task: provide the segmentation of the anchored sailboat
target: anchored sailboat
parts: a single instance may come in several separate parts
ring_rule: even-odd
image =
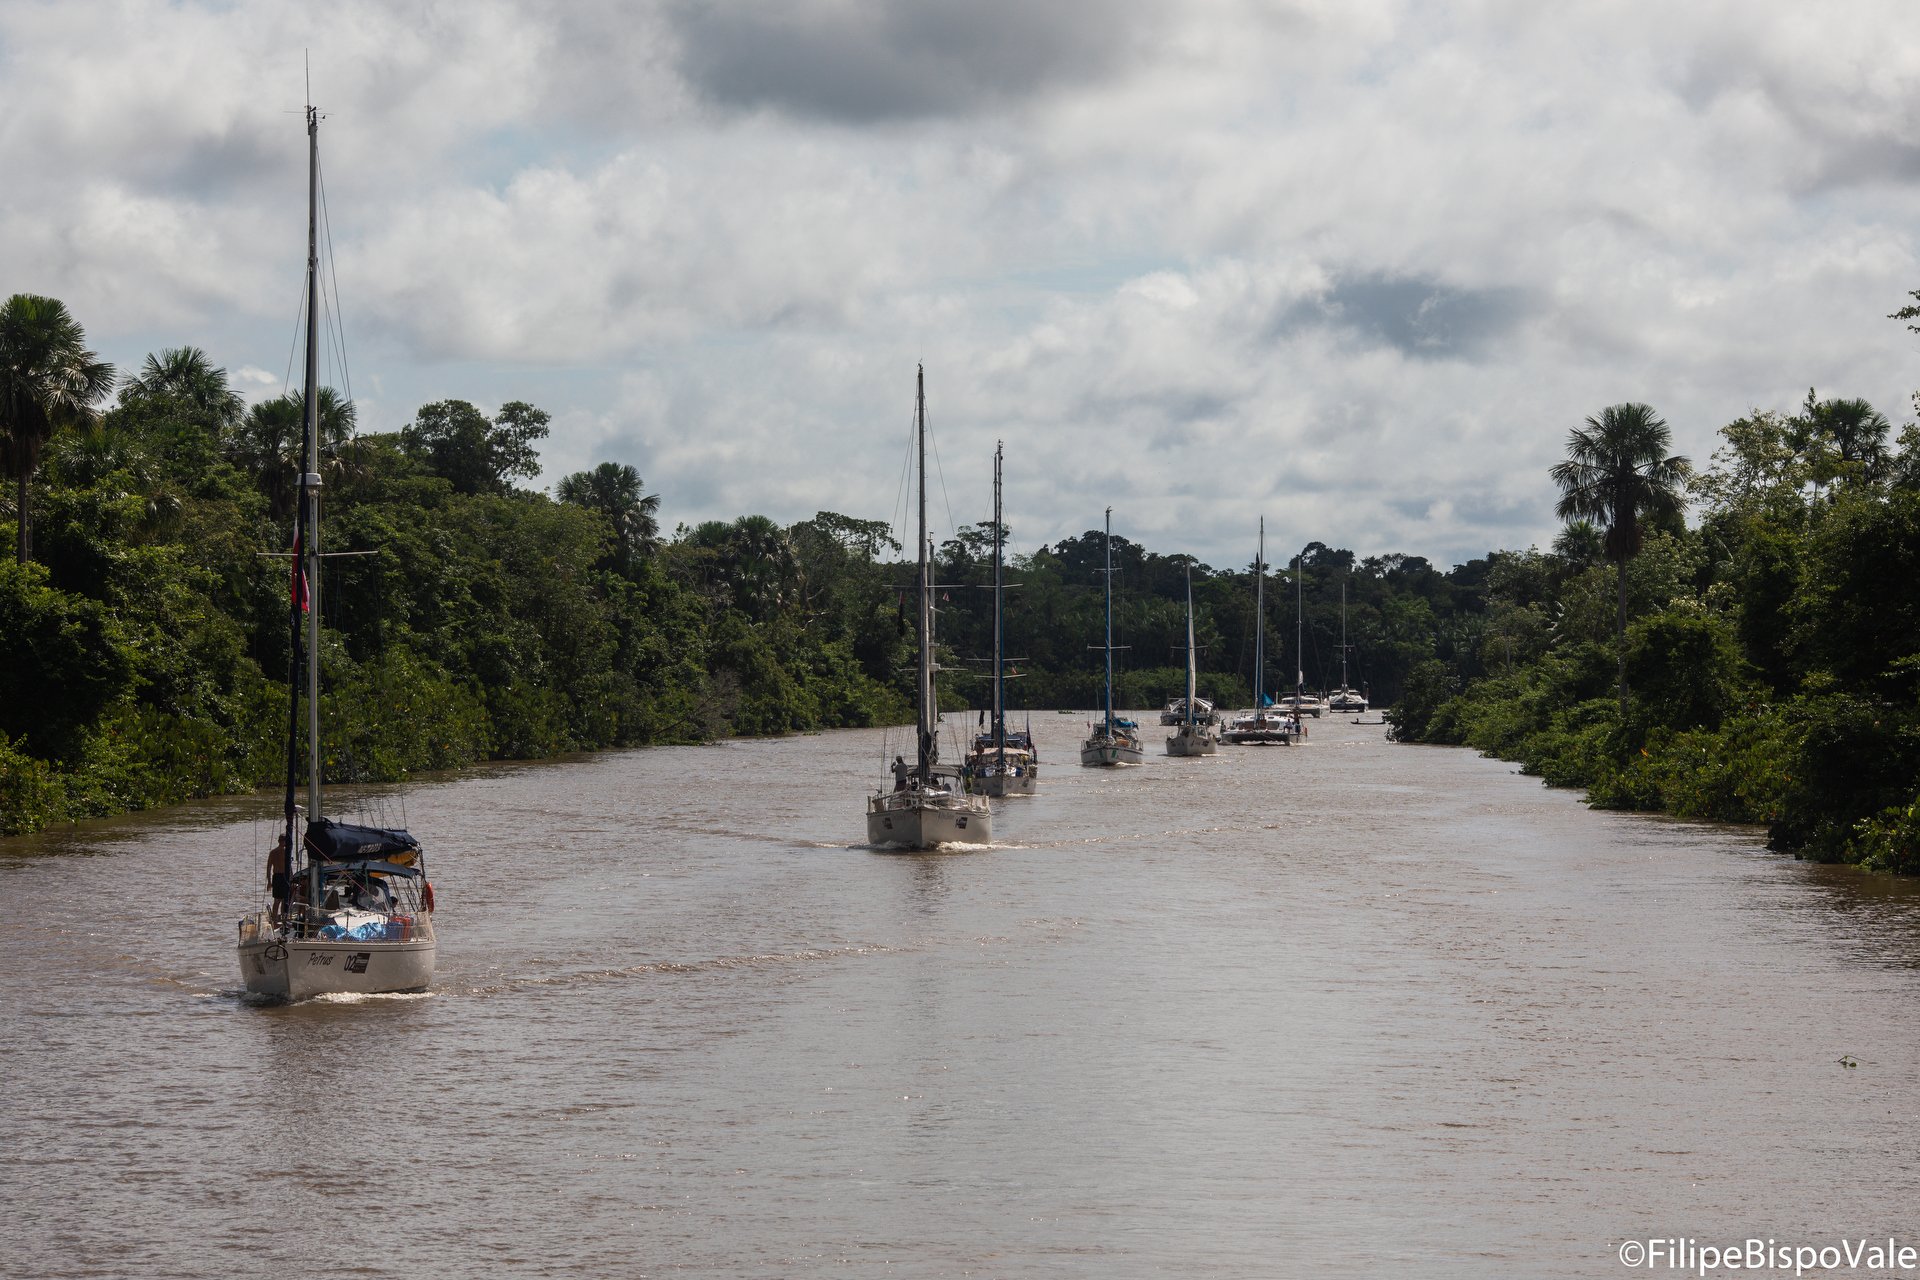
[[[918,568],[917,757],[913,766],[896,757],[893,790],[876,792],[868,801],[867,832],[869,845],[921,851],[949,843],[989,844],[992,839],[991,810],[987,797],[967,794],[959,767],[939,765],[937,733],[938,711],[934,685],[933,639],[935,615],[930,547],[927,525],[926,454],[926,410],[923,367],[916,375],[916,422],[918,489]]]
[[[988,733],[977,735],[965,769],[973,792],[995,797],[1030,796],[1037,792],[1038,755],[1029,731],[1010,731],[1006,725],[1004,687],[1003,567],[1004,527],[1002,516],[1002,480],[1003,446],[997,443],[994,461],[994,593],[991,721]]]
[[[1295,651],[1296,681],[1293,694],[1279,699],[1277,705],[1290,711],[1293,715],[1297,726],[1303,723],[1302,717],[1308,715],[1319,719],[1323,709],[1321,700],[1306,694],[1304,687],[1304,639],[1303,602],[1304,558],[1298,554],[1295,559],[1296,605],[1296,647]]]
[[[320,492],[318,433],[318,256],[317,251],[318,111],[309,105],[309,227],[307,264],[304,470],[301,474],[289,602],[290,668],[284,828],[267,866],[270,908],[244,917],[239,923],[238,960],[248,993],[287,999],[334,993],[385,993],[424,990],[433,978],[436,956],[432,895],[419,842],[405,830],[345,824],[323,817],[319,712],[321,609]],[[305,623],[307,802],[304,825],[296,801],[300,731],[303,618]]]
[[[1092,646],[1104,649],[1106,668],[1103,720],[1082,744],[1081,759],[1082,766],[1110,766],[1124,764],[1143,764],[1144,756],[1136,721],[1116,716],[1114,709],[1113,678],[1113,655],[1116,649],[1112,642],[1112,585],[1111,508],[1106,509],[1106,638],[1104,646]]]
[[[1194,630],[1191,583],[1191,568],[1187,572],[1187,680],[1184,704],[1185,719],[1165,741],[1168,756],[1200,756],[1217,754],[1217,743],[1213,733],[1210,711],[1203,719],[1197,710],[1203,703],[1197,696],[1197,655]]]
[[[1354,689],[1350,686],[1348,676],[1348,655],[1352,646],[1347,643],[1346,612],[1346,584],[1343,580],[1341,604],[1341,685],[1328,696],[1327,704],[1330,711],[1364,713],[1370,704],[1365,693]]]
[[[1289,745],[1298,729],[1298,717],[1279,712],[1265,692],[1264,623],[1264,517],[1260,522],[1255,566],[1256,580],[1256,633],[1254,673],[1254,707],[1235,715],[1221,734],[1223,742],[1239,745]]]

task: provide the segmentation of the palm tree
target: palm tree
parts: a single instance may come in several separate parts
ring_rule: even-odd
[[[1606,557],[1604,535],[1597,525],[1586,519],[1569,520],[1551,546],[1553,554],[1561,558],[1575,572],[1582,571],[1597,564]]]
[[[613,525],[623,564],[655,551],[659,542],[658,495],[644,493],[644,481],[633,466],[609,461],[601,463],[592,470],[573,473],[563,478],[556,486],[556,496],[560,501],[599,512]]]
[[[1815,403],[1810,389],[1805,413],[1808,433],[1834,450],[1842,464],[1858,464],[1869,479],[1877,475],[1886,457],[1885,439],[1891,428],[1890,421],[1863,398],[1831,399]]]
[[[180,401],[197,417],[221,428],[230,428],[237,424],[245,407],[243,398],[229,386],[225,370],[215,366],[203,350],[195,347],[180,347],[148,355],[139,375],[128,378],[122,391],[128,397],[166,397]]]
[[[1627,709],[1626,656],[1626,563],[1643,547],[1643,518],[1676,518],[1683,509],[1682,487],[1692,467],[1688,459],[1668,453],[1672,443],[1669,426],[1648,405],[1628,402],[1606,408],[1570,433],[1567,458],[1549,471],[1561,494],[1555,514],[1563,520],[1589,519],[1605,528],[1604,551],[1618,567],[1618,673],[1621,716],[1624,722]]]
[[[59,300],[28,294],[15,294],[0,309],[0,465],[16,479],[17,559],[22,565],[32,557],[28,497],[29,483],[48,438],[62,425],[91,421],[95,404],[113,390],[114,368],[86,348],[84,331]]]
[[[682,541],[717,571],[729,604],[755,620],[764,621],[793,598],[798,564],[788,532],[764,515],[747,515],[730,522],[708,520],[688,531]]]
[[[268,498],[271,517],[277,521],[292,515],[298,476],[304,469],[304,401],[300,394],[289,393],[254,405],[228,434],[226,448],[229,460],[252,477],[257,488]],[[333,388],[322,386],[317,393],[321,457],[336,470],[341,448],[352,436],[357,416],[354,402],[342,398]]]

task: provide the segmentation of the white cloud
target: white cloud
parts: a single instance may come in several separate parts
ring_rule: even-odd
[[[1666,413],[1684,450],[1704,460],[1717,426],[1753,406],[1794,404],[1809,384],[1900,410],[1916,375],[1913,342],[1885,317],[1920,280],[1912,233],[1920,202],[1920,45],[1892,38],[1909,20],[1901,0],[1863,0],[1835,12],[1785,4],[1406,2],[1104,6],[1098,31],[1074,8],[849,0],[707,12],[680,5],[480,3],[454,9],[359,0],[325,9],[126,1],[13,5],[0,12],[0,286],[63,296],[117,363],[189,341],[254,377],[285,365],[301,269],[305,165],[299,49],[312,48],[333,234],[363,425],[392,428],[433,398],[532,399],[555,414],[544,480],[612,455],[639,466],[671,522],[760,510],[790,520],[824,507],[884,518],[894,503],[915,363],[924,360],[956,519],[981,516],[992,440],[1009,439],[1009,517],[1023,546],[1090,528],[1112,501],[1118,527],[1158,548],[1238,564],[1262,510],[1279,537],[1449,560],[1552,536],[1549,466],[1571,426],[1606,403],[1644,398]]]

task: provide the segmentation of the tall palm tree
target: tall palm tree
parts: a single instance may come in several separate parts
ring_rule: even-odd
[[[1870,479],[1877,474],[1886,457],[1885,439],[1891,428],[1890,421],[1867,401],[1858,397],[1825,400],[1813,406],[1811,427],[1835,451],[1843,464],[1858,463]]]
[[[1597,564],[1606,557],[1604,535],[1598,526],[1586,519],[1574,519],[1567,522],[1552,544],[1552,553],[1567,562],[1574,571],[1582,571]]]
[[[576,472],[565,477],[556,485],[556,495],[560,501],[599,512],[613,525],[623,561],[628,563],[653,551],[659,543],[658,495],[645,493],[643,480],[634,466],[607,461],[588,471]]]
[[[29,483],[48,438],[62,425],[91,421],[95,404],[113,390],[114,368],[85,347],[85,332],[59,300],[28,294],[15,294],[0,309],[0,466],[16,479],[17,560],[24,565],[31,557]]]
[[[1628,402],[1606,408],[1570,433],[1566,459],[1549,471],[1561,494],[1555,514],[1563,520],[1587,519],[1605,528],[1604,553],[1617,564],[1618,598],[1617,644],[1620,711],[1624,722],[1627,709],[1626,656],[1626,564],[1644,545],[1643,518],[1676,518],[1684,507],[1683,485],[1692,468],[1688,458],[1668,454],[1672,444],[1669,425],[1648,405]]]
[[[164,350],[147,356],[140,373],[126,380],[123,393],[131,397],[168,397],[182,402],[197,415],[222,428],[231,428],[238,423],[245,408],[243,398],[229,386],[226,371],[214,365],[203,349],[189,346]]]
[[[256,486],[268,498],[271,517],[277,521],[292,515],[298,474],[304,470],[304,402],[300,395],[291,393],[253,405],[227,435],[226,451],[230,460],[253,478]],[[321,387],[318,392],[320,449],[326,466],[337,464],[342,447],[352,436],[357,416],[354,402],[341,397],[333,387]]]
[[[746,514],[731,522],[709,520],[687,532],[683,543],[705,554],[718,573],[730,604],[755,620],[764,620],[793,598],[798,565],[789,533],[766,516]]]

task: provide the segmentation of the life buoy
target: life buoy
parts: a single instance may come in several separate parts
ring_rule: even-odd
[[[423,882],[422,902],[426,911],[431,914],[435,909],[435,900],[433,888],[430,882]]]

